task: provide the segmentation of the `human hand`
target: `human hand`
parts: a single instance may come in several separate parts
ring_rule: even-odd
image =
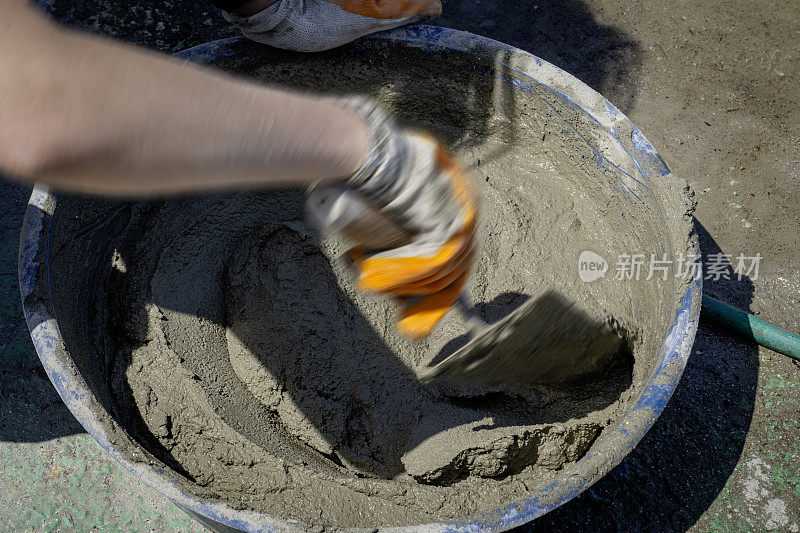
[[[397,327],[404,335],[416,339],[426,336],[455,302],[463,289],[475,256],[475,232],[478,220],[479,204],[477,191],[457,160],[448,154],[440,143],[428,135],[397,128],[377,105],[367,101],[355,106],[366,119],[371,132],[371,151],[366,163],[343,185],[313,189],[307,203],[310,218],[320,227],[334,230],[347,239],[352,246],[349,252],[359,289],[395,297],[401,305]]]

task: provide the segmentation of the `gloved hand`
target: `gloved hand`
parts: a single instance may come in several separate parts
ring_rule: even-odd
[[[397,327],[403,334],[415,339],[426,336],[456,301],[464,286],[475,256],[474,236],[478,220],[479,202],[476,190],[461,166],[438,141],[427,135],[398,129],[377,105],[371,102],[361,101],[354,106],[366,120],[371,134],[371,150],[366,162],[344,185],[316,188],[309,194],[307,205],[309,216],[319,227],[336,230],[351,243],[350,256],[359,288],[397,298],[401,306]]]
[[[224,18],[239,28],[246,38],[282,49],[308,52],[326,50],[340,46],[368,34],[426,20],[441,13],[441,0],[281,0],[257,14],[247,17],[223,11]]]

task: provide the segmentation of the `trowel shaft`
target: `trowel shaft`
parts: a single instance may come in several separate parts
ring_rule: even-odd
[[[474,337],[476,333],[488,325],[479,317],[475,311],[473,302],[470,296],[466,292],[462,292],[459,296],[456,302],[456,306],[461,314],[467,327],[470,337]]]

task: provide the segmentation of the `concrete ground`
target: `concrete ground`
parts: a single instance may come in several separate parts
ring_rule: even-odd
[[[648,136],[672,170],[692,183],[699,203],[696,215],[704,254],[762,255],[758,277],[705,282],[708,293],[793,331],[800,331],[800,193],[800,5],[790,1],[729,2],[724,0],[686,1],[563,0],[559,1],[445,0],[445,14],[436,23],[482,34],[515,45],[555,63],[593,86],[621,108]],[[616,469],[579,497],[524,529],[531,530],[604,530],[800,531],[800,365],[782,356],[735,339],[703,321],[685,373],[672,400],[645,439]],[[16,272],[18,234],[29,189],[3,182],[0,188],[0,322],[0,531],[45,530],[200,531],[200,527],[152,491],[138,483],[100,450],[65,409],[43,372],[28,337],[19,302]],[[46,10],[67,24],[168,52],[234,34],[209,4],[168,0],[39,0]]]

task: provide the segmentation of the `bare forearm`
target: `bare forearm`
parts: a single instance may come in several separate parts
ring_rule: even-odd
[[[28,8],[12,1],[0,8],[0,98],[0,168],[23,179],[38,179],[69,190],[111,194],[154,194],[237,187],[304,183],[315,180],[334,181],[353,173],[363,161],[367,151],[367,132],[356,114],[330,102],[266,88],[228,78],[199,67],[109,41],[59,29]]]

